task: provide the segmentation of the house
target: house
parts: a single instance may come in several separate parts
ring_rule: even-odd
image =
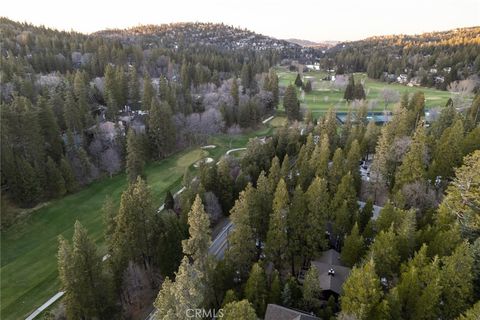
[[[408,78],[407,74],[400,74],[397,78],[397,82],[401,84],[403,84],[407,83],[408,79]]]
[[[440,83],[444,83],[445,79],[443,76],[436,76],[434,79],[435,83],[438,84]]]
[[[343,266],[340,260],[340,253],[333,249],[331,249],[322,253],[321,257],[311,262],[311,265],[316,267],[319,274],[319,278],[320,286],[326,296],[333,294],[337,297],[342,294],[343,289],[342,288],[343,284],[347,278],[351,270],[350,268]]]
[[[91,127],[87,130],[95,136],[101,139],[108,141],[113,141],[119,133],[123,135],[124,135],[125,131],[124,126],[122,120],[117,123],[116,123],[109,121],[105,121]]]
[[[265,320],[319,320],[321,319],[305,312],[287,308],[279,305],[273,304],[268,304],[264,319]]]

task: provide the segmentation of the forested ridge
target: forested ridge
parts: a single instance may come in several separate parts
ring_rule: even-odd
[[[161,159],[175,151],[204,142],[208,135],[230,131],[237,132],[257,125],[263,116],[273,110],[278,103],[278,81],[276,75],[268,70],[282,57],[292,53],[289,48],[299,46],[273,47],[277,40],[261,36],[268,43],[260,48],[237,46],[226,48],[221,44],[233,37],[248,39],[252,33],[221,25],[181,24],[158,28],[168,33],[157,35],[149,32],[149,38],[123,36],[119,37],[103,36],[104,33],[89,35],[72,32],[63,32],[1,18],[2,46],[1,88],[2,116],[2,186],[10,201],[24,207],[31,207],[40,201],[62,196],[104,175],[111,175],[124,168],[128,146],[127,132],[135,130],[137,142],[144,144],[143,152],[136,152],[144,160]],[[192,41],[188,38],[179,45],[171,46],[167,40],[180,33],[197,39],[207,28],[223,35],[216,46]],[[213,44],[220,38],[210,38],[203,38]],[[7,225],[14,217],[8,214]]]
[[[478,54],[480,46],[480,27],[471,27],[469,28],[462,28],[441,32],[433,32],[414,35],[393,35],[372,37],[358,41],[340,43],[327,51],[323,60],[327,67],[335,67],[342,72],[367,72],[369,77],[388,82],[396,81],[397,77],[404,73],[406,80],[415,79],[414,83],[424,86],[436,87],[445,91],[451,82],[477,77],[480,71],[480,59]]]
[[[324,53],[221,24],[186,23],[102,31],[89,35],[54,30],[0,18],[1,46],[1,147],[2,229],[18,223],[18,208],[26,209],[74,193],[93,182],[125,171],[125,187],[120,197],[103,199],[101,239],[94,238],[79,220],[75,223],[72,237],[66,232],[58,235],[58,276],[63,298],[43,315],[48,319],[144,319],[150,312],[153,319],[184,319],[189,309],[222,310],[224,319],[262,319],[271,303],[326,319],[395,319],[477,319],[480,315],[480,98],[477,85],[470,85],[460,108],[450,99],[435,116],[427,119],[426,98],[421,89],[399,95],[380,123],[371,114],[363,79],[339,75],[361,71],[373,78],[388,81],[389,74],[407,74],[407,79],[419,78],[423,85],[449,89],[465,80],[478,85],[479,53],[478,28],[411,36],[370,38],[359,42],[341,44]],[[209,143],[209,138],[223,133],[229,139],[261,128],[263,119],[272,116],[283,120],[265,136],[249,140],[241,156],[225,155],[186,164],[180,192],[175,196],[167,189],[163,206],[154,198],[146,164],[171,158],[174,153]],[[346,82],[342,101],[349,110],[342,119],[333,107],[314,116],[302,96],[319,93],[317,78],[303,78],[303,62],[319,62],[321,78],[332,71]],[[313,262],[327,251],[337,251],[345,276],[336,292],[321,287],[319,271]],[[279,86],[280,62],[284,61],[298,72],[286,87]],[[212,237],[225,234],[223,251],[211,252]],[[436,84],[432,69],[443,74],[445,87]],[[10,303],[10,310],[33,292],[25,290],[26,294]],[[41,273],[53,279],[57,273]]]

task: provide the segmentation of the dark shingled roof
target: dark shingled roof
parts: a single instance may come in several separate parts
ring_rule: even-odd
[[[346,267],[342,266],[340,260],[340,254],[336,251],[330,248],[330,250],[323,252],[322,256],[314,261],[310,263],[317,268],[319,274],[319,278],[320,286],[322,290],[329,290],[334,292],[340,295],[342,292],[342,286],[347,277],[351,269]],[[335,273],[334,276],[329,275],[328,273],[330,269],[333,269]]]
[[[319,320],[321,319],[307,313],[295,310],[290,309],[285,307],[274,304],[268,304],[264,320]]]

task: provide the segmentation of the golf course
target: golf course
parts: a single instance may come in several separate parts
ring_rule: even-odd
[[[2,319],[9,320],[15,320],[24,318],[60,290],[57,269],[57,260],[58,238],[61,234],[67,239],[71,239],[75,221],[79,220],[88,230],[90,235],[100,247],[101,252],[105,251],[103,234],[104,226],[101,208],[106,197],[111,196],[118,205],[121,194],[127,187],[127,176],[123,173],[97,181],[77,192],[66,196],[60,199],[51,201],[2,233],[1,238],[1,311]],[[195,170],[192,165],[197,161],[208,156],[217,160],[228,150],[245,146],[251,137],[268,135],[272,132],[273,126],[261,126],[258,130],[239,135],[218,135],[210,138],[209,143],[217,147],[211,149],[191,148],[177,153],[161,161],[149,163],[145,169],[146,177],[156,203],[160,206],[168,190],[175,191],[181,188],[181,182],[186,169]]]
[[[312,91],[307,94],[300,90],[298,92],[298,97],[302,104],[302,108],[311,109],[315,117],[332,108],[339,112],[347,112],[352,106],[343,99],[344,93],[344,89],[336,88],[330,80],[323,80],[328,74],[324,71],[310,71],[303,73],[302,80],[304,83],[309,80],[312,82]],[[384,100],[382,93],[384,89],[388,89],[398,92],[400,97],[405,91],[411,94],[418,91],[424,92],[426,101],[426,108],[443,107],[449,98],[453,95],[451,92],[438,90],[434,88],[416,87],[411,87],[395,83],[388,83],[368,78],[365,73],[354,73],[355,82],[359,82],[363,83],[368,103],[368,111],[381,111],[392,108],[396,103],[390,103],[385,106]],[[279,85],[284,87],[294,83],[297,73],[282,67],[277,67],[276,71],[279,78]]]
[[[59,285],[56,256],[59,235],[71,240],[75,221],[79,220],[88,230],[90,235],[98,244],[102,254],[105,249],[103,234],[104,226],[101,211],[102,204],[107,196],[112,197],[118,205],[121,194],[127,187],[127,177],[123,173],[97,181],[77,192],[47,203],[2,233],[1,238],[1,315],[4,320],[22,319],[60,290]],[[275,127],[283,126],[287,118],[278,116],[256,130],[240,135],[217,135],[210,138],[208,144],[217,146],[211,149],[191,148],[177,153],[161,161],[149,163],[145,169],[148,184],[151,188],[155,201],[160,206],[167,190],[176,191],[181,188],[182,177],[186,169],[194,171],[193,164],[199,160],[208,157],[218,160],[229,149],[245,147],[249,139],[256,136],[263,136],[271,134]],[[343,100],[343,90],[335,89],[330,82],[323,80],[327,73],[319,71],[303,73],[303,79],[312,81],[313,90],[308,94],[299,91],[298,97],[302,103],[302,107],[311,109],[316,117],[332,107],[341,112],[349,111],[350,105]],[[369,111],[382,111],[384,107],[382,89],[388,88],[398,91],[399,93],[421,91],[425,93],[427,107],[444,106],[451,93],[428,88],[413,88],[397,84],[387,84],[367,78],[365,74],[355,74],[355,81],[363,81],[368,102],[377,101]],[[294,82],[297,73],[278,67],[277,72],[282,88]],[[240,157],[243,152],[238,152],[234,157]],[[392,108],[395,103],[391,103],[387,108]]]

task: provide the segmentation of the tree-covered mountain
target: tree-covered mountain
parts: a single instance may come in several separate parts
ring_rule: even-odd
[[[126,42],[131,41],[137,42],[140,41],[148,45],[152,45],[156,44],[166,48],[177,48],[180,46],[187,46],[201,45],[212,46],[222,50],[236,50],[244,48],[263,51],[266,50],[275,50],[281,52],[286,51],[297,52],[301,50],[300,46],[284,40],[280,40],[270,37],[255,33],[249,30],[237,28],[223,24],[207,23],[176,23],[157,25],[143,25],[134,27],[127,29],[113,29],[98,31],[94,35],[111,38],[121,39]]]
[[[285,39],[285,40],[291,43],[297,44],[304,47],[310,47],[320,49],[325,49],[333,47],[339,43],[339,41],[326,41],[316,42],[308,40],[302,39],[292,38]]]
[[[203,143],[209,135],[255,127],[265,115],[278,105],[278,77],[269,69],[282,58],[301,54],[302,48],[284,41],[266,37],[243,30],[216,24],[180,24],[138,27],[126,30],[104,31],[89,35],[73,32],[65,32],[0,18],[0,31],[2,35],[0,76],[2,80],[0,85],[2,133],[2,186],[5,195],[18,205],[32,206],[41,201],[62,196],[104,175],[111,175],[128,166],[129,141],[136,144],[145,144],[145,152],[139,152],[145,158],[132,162],[160,159],[186,147]],[[133,130],[140,136],[127,140],[127,132]]]
[[[325,68],[335,67],[342,72],[367,72],[369,77],[386,81],[396,81],[399,76],[404,75],[405,82],[412,80],[414,85],[434,86],[441,89],[446,89],[451,82],[458,80],[464,80],[480,73],[480,27],[469,27],[440,32],[432,32],[415,35],[395,35],[371,37],[364,40],[340,43],[327,51],[326,55],[323,61]]]

